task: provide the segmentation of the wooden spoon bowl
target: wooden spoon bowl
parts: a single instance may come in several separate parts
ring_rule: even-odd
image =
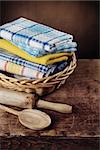
[[[45,113],[39,110],[33,109],[26,109],[22,111],[21,111],[19,115],[18,115],[20,123],[26,127],[31,128],[29,129],[40,130],[47,127],[51,124],[51,120],[49,116]]]

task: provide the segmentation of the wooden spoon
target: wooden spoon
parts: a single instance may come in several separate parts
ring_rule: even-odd
[[[21,124],[28,128],[36,130],[40,130],[44,128],[45,128],[50,125],[51,121],[50,117],[45,113],[39,110],[35,109],[25,109],[21,111],[17,111],[11,108],[9,108],[0,104],[0,109],[1,109],[12,114],[17,115],[19,120]]]

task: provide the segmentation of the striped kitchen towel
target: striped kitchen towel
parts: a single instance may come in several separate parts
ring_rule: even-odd
[[[57,30],[42,24],[30,20],[20,17],[22,18],[20,18],[16,20],[1,26],[0,29],[0,37],[1,37],[11,42],[20,48],[26,51],[34,56],[40,56],[49,53],[55,53],[58,51],[63,52],[63,50],[74,51],[77,49],[75,47],[78,45],[74,42],[72,42],[73,40],[73,36],[71,35]]]
[[[5,71],[9,73],[16,74],[18,75],[27,77],[32,78],[37,78],[35,79],[39,78],[43,78],[44,73],[43,75],[43,73],[36,70],[30,69],[30,68],[15,64],[11,62],[4,60],[0,58],[0,70]]]
[[[59,72],[63,70],[67,67],[68,63],[67,61],[61,61],[63,62],[59,62],[54,65],[54,68],[50,69],[45,73],[44,73],[43,77],[47,77],[54,74]],[[6,76],[15,78],[20,79],[34,79],[35,81],[36,77],[33,78],[33,76],[31,77],[27,76],[29,77],[25,76],[22,76],[18,74],[14,74],[14,73],[15,72],[11,73],[13,71],[8,72],[3,70],[7,70],[6,69],[2,69],[1,71],[0,69],[0,73],[6,75]]]
[[[68,61],[64,61],[56,63],[55,64],[46,66],[33,63],[27,61],[23,59],[22,59],[19,57],[6,53],[1,49],[0,50],[0,70],[9,73],[16,75],[18,75],[20,78],[25,77],[32,79],[43,78],[43,77],[47,77],[56,73],[59,73],[57,72],[64,70],[68,63],[66,62]]]

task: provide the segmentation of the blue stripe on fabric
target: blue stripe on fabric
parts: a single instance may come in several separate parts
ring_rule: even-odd
[[[24,28],[23,28],[19,30],[18,31],[13,33],[11,40],[13,41],[13,37],[16,33],[17,36],[17,33],[25,29],[27,29],[27,28],[28,27],[26,27]],[[31,27],[38,25],[38,24],[39,23],[35,24],[29,27],[28,28],[32,28]],[[25,21],[25,20],[24,19],[24,21]]]
[[[2,28],[1,27],[1,31],[4,30],[2,31],[6,31],[12,34],[12,32],[6,29]]]
[[[39,33],[35,35],[30,37],[28,40],[27,44],[29,45],[30,40],[32,40],[32,38],[38,35],[41,35],[42,34],[51,32],[53,30],[42,33]],[[43,44],[44,45],[48,45],[48,43],[46,42],[38,41],[38,42]]]

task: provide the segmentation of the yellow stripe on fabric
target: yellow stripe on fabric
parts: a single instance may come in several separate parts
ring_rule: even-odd
[[[7,73],[8,72],[17,74],[22,75],[21,73],[23,68],[23,66],[19,66],[16,64],[14,64],[10,62],[8,62],[6,68]]]
[[[62,53],[50,54],[43,56],[39,57],[35,57],[30,55],[26,52],[25,51],[20,49],[8,41],[3,39],[0,39],[0,48],[2,48],[13,54],[18,55],[16,56],[22,57],[22,58],[32,62],[45,65],[52,64],[56,62],[62,61],[67,59],[69,55],[70,56],[72,55],[72,53]]]

